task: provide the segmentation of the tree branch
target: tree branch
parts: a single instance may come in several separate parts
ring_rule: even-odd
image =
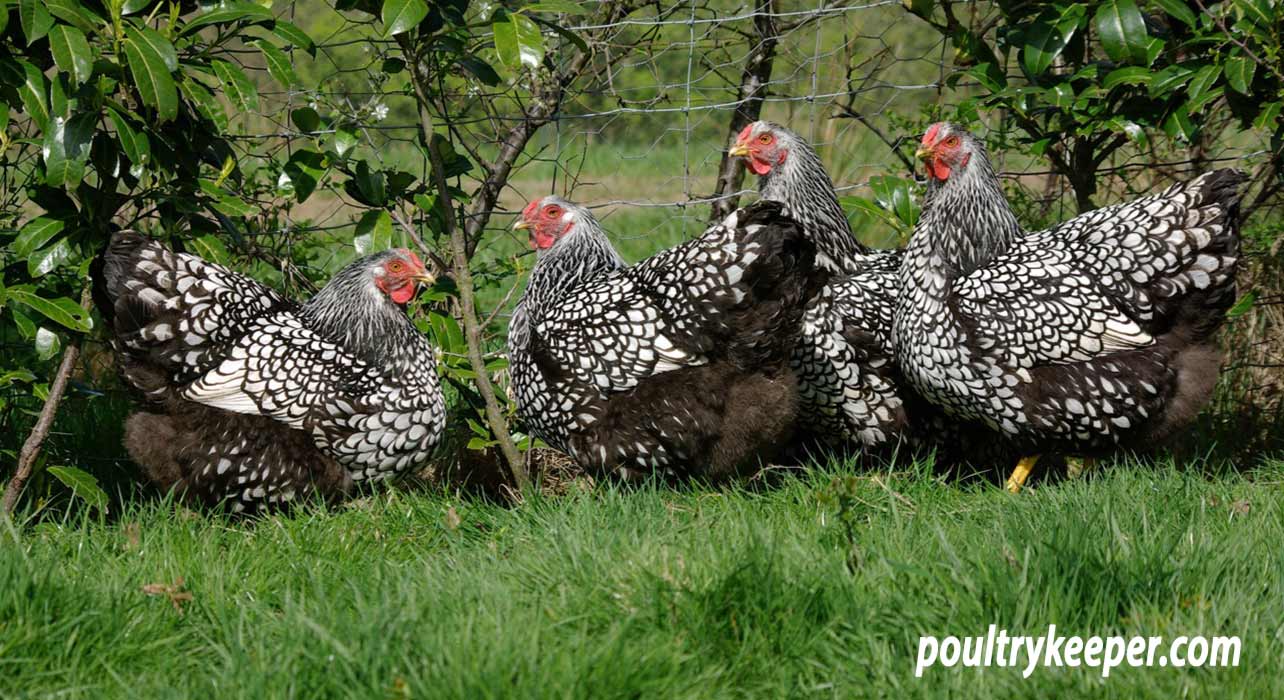
[[[79,357],[79,342],[67,345],[64,350],[59,367],[54,377],[45,401],[36,423],[20,450],[16,471],[6,487],[0,509],[5,515],[11,515],[14,511],[24,486],[32,474],[42,446],[52,426],[71,374]],[[91,299],[89,286],[85,285],[81,297],[81,306],[88,309]]]
[[[754,23],[759,43],[752,48],[745,61],[737,96],[737,107],[728,125],[728,136],[725,143],[731,143],[744,127],[759,119],[774,65],[775,53],[779,35],[772,15],[774,11],[773,0],[761,0],[755,9]],[[711,208],[710,223],[720,221],[738,206],[739,197],[730,193],[738,192],[744,180],[745,170],[739,159],[730,156],[725,150],[722,154]]]

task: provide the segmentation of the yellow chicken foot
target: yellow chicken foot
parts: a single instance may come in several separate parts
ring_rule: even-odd
[[[1017,465],[1012,472],[1006,483],[1007,490],[1011,493],[1018,493],[1028,478],[1034,466],[1039,459],[1040,455],[1034,455],[1020,459]]]

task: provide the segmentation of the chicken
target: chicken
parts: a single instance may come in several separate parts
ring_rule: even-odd
[[[761,120],[745,127],[730,151],[731,155],[741,157],[759,178],[762,199],[784,203],[797,218],[806,237],[817,248],[817,265],[832,274],[830,281],[805,310],[804,332],[790,360],[800,383],[801,410],[815,437],[834,446],[852,440],[870,448],[895,442],[905,436],[908,425],[905,396],[891,355],[891,325],[901,250],[873,251],[856,240],[819,155],[804,139],[781,125]]]
[[[571,456],[583,469],[629,477],[645,475],[731,477],[757,467],[791,436],[796,418],[797,383],[788,360],[801,328],[804,303],[822,286],[825,276],[813,267],[814,252],[782,205],[767,202],[734,212],[701,236],[626,267],[589,210],[551,195],[529,203],[515,227],[528,229],[539,258],[511,323],[508,341],[513,391],[520,414],[532,434]]]
[[[909,381],[922,395],[956,417],[978,420],[1025,455],[1008,480],[1008,490],[1019,491],[1040,453],[1049,451],[1091,457],[1123,447],[1155,444],[1190,422],[1208,401],[1219,371],[1220,354],[1213,337],[1234,300],[1239,241],[1236,218],[1242,174],[1223,169],[1127,203],[1088,212],[1044,232],[1023,233],[1002,192],[982,143],[957,125],[942,123],[928,129],[919,152],[930,174],[929,197],[901,267],[893,333],[897,360]]]
[[[194,256],[174,252],[158,242],[132,232],[116,233],[95,270],[96,298],[109,327],[123,380],[142,395],[147,407],[127,418],[124,441],[127,451],[155,483],[208,505],[224,501],[236,512],[281,505],[314,493],[333,500],[351,492],[356,483],[379,481],[404,472],[425,460],[440,437],[445,411],[432,348],[411,323],[404,310],[420,283],[432,280],[415,253],[402,249],[373,254],[348,265],[309,301],[301,305],[247,277]]]

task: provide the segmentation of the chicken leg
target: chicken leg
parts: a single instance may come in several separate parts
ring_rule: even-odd
[[[1006,487],[1008,491],[1015,494],[1019,492],[1031,473],[1032,469],[1039,459],[1041,455],[1032,455],[1020,459],[1018,463],[1007,480]]]

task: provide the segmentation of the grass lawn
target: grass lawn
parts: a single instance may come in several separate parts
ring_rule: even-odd
[[[389,491],[331,511],[310,510],[250,523],[191,513],[156,501],[136,502],[105,521],[88,512],[16,527],[0,521],[0,697],[684,697],[979,697],[1256,698],[1278,696],[1284,644],[1284,462],[1267,462],[1244,473],[1209,473],[1167,465],[1107,466],[1095,476],[1009,495],[994,486],[942,481],[917,468],[873,474],[830,465],[765,488],[620,489],[608,485],[566,496],[534,496],[515,509],[440,493]],[[1239,668],[1118,668],[1105,680],[1098,670],[1037,668],[1028,680],[1016,669],[930,668],[921,679],[913,676],[918,635],[983,635],[992,622],[1014,633],[1043,634],[1050,622],[1069,635],[1239,635],[1243,643]]]

